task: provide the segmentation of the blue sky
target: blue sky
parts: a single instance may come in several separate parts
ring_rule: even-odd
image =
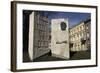
[[[86,20],[87,18],[91,17],[91,14],[89,13],[84,13],[70,12],[55,12],[47,11],[43,11],[42,14],[44,13],[45,16],[48,16],[49,20],[56,18],[63,18],[67,19],[68,17],[69,23],[69,27],[71,27],[81,22],[82,21]]]

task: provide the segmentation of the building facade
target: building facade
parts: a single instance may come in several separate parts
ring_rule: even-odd
[[[32,60],[45,54],[49,52],[50,52],[49,45],[49,32],[48,28],[49,22],[48,18],[44,16],[41,16],[38,12],[34,12],[34,10],[30,15],[29,31],[29,46],[28,50],[30,59]]]
[[[83,51],[90,50],[90,39],[91,33],[90,35],[91,28],[90,30],[91,20],[89,19],[85,21],[84,21],[73,27],[69,29],[70,36],[69,34],[70,40],[70,44],[69,42],[70,46],[70,50],[73,51]]]

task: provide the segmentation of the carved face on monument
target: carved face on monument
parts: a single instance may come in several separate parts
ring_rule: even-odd
[[[65,22],[61,22],[60,26],[62,31],[66,30],[67,25],[66,24]]]

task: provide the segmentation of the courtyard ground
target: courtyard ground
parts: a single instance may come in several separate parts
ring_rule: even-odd
[[[71,56],[69,60],[79,60],[86,59],[90,59],[90,52],[88,51],[78,51],[80,52],[76,52],[72,54],[71,55]],[[54,57],[50,55],[50,53],[49,53],[47,54],[46,54],[42,56],[35,59],[34,58],[34,62],[48,61],[60,61],[65,60],[65,59]],[[23,62],[32,62],[30,60],[27,52],[24,52],[23,57]]]

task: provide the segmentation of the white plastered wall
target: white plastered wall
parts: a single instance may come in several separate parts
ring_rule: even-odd
[[[52,19],[51,22],[51,47],[52,55],[55,56],[66,59],[70,58],[69,57],[69,39],[68,26],[68,20],[62,19]],[[66,30],[64,31],[61,30],[60,24],[61,22],[65,22],[67,25]],[[67,43],[56,44],[56,42],[64,42],[62,41],[67,41]]]
[[[33,34],[34,35],[33,31],[34,33],[34,12],[32,12],[29,17],[29,41],[28,45],[29,45],[28,49],[28,53],[31,60],[33,60],[33,47],[34,41],[33,43],[34,39],[32,38],[34,38]]]

